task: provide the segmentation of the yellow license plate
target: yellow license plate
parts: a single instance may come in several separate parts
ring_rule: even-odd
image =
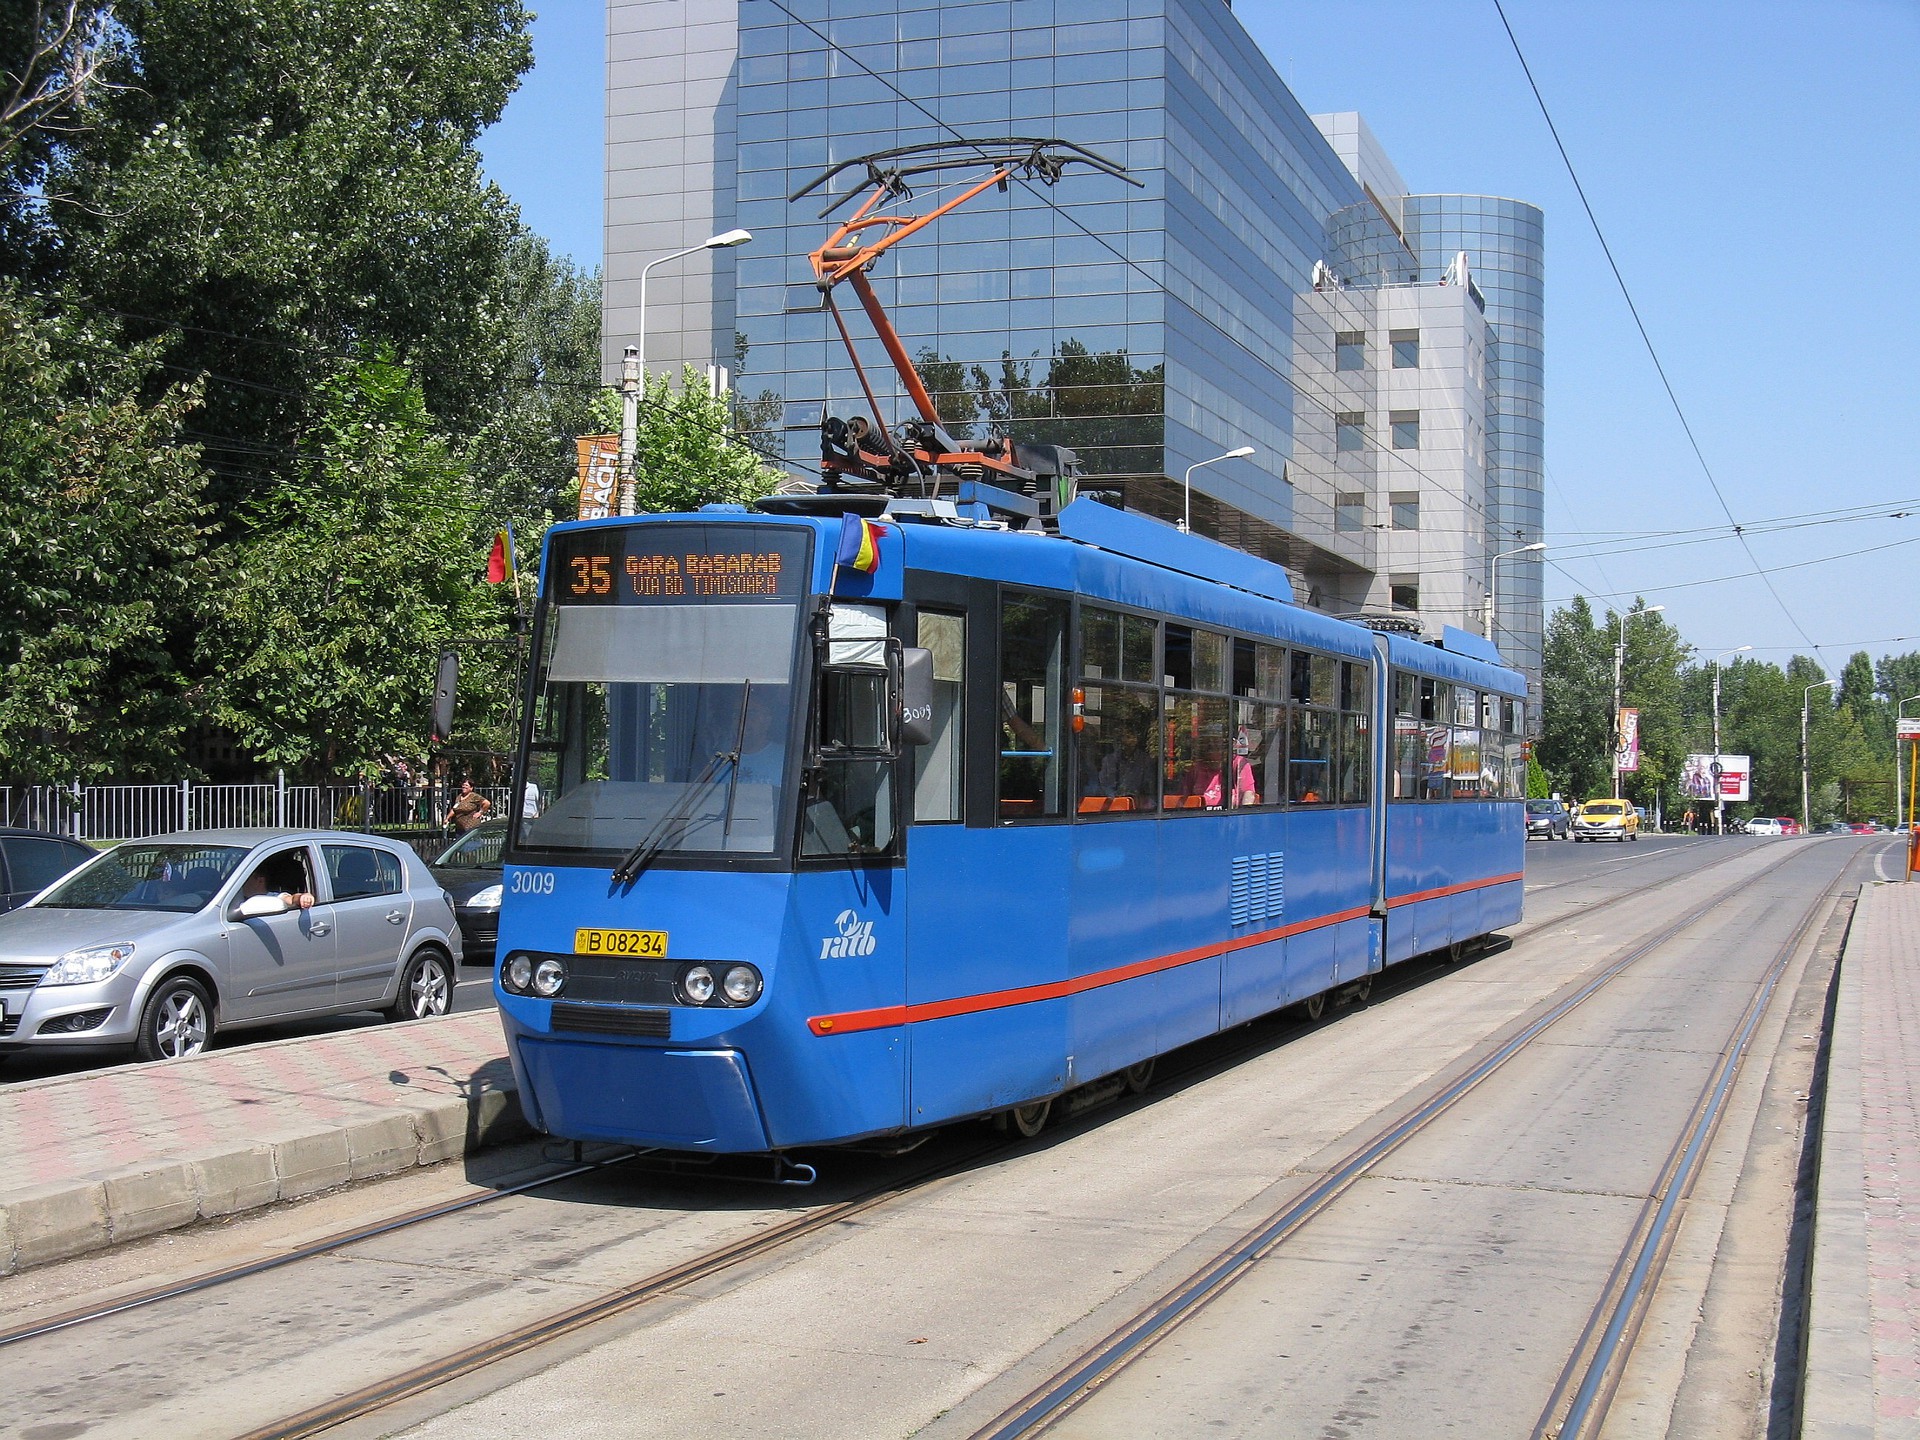
[[[617,929],[581,928],[575,931],[574,947],[577,954],[662,958],[667,955],[668,932]]]

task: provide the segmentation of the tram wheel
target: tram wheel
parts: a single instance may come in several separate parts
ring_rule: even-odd
[[[1302,1005],[1308,1022],[1317,1022],[1322,1019],[1326,1011],[1327,999],[1325,992],[1320,992],[1308,998]]]
[[[1370,974],[1360,980],[1352,989],[1350,993],[1351,1003],[1366,1004],[1370,998],[1374,977]]]
[[[1449,943],[1446,950],[1446,962],[1450,964],[1458,964],[1467,958],[1470,948],[1469,942],[1457,940]]]
[[[1027,1105],[1014,1107],[1006,1112],[1010,1128],[1023,1139],[1031,1139],[1039,1135],[1045,1126],[1050,1115],[1052,1100],[1048,1099]]]
[[[1128,1068],[1123,1075],[1125,1089],[1129,1094],[1137,1096],[1142,1094],[1150,1087],[1155,1069],[1156,1060],[1150,1059]]]

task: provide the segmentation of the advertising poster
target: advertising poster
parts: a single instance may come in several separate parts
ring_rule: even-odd
[[[1619,747],[1616,756],[1617,769],[1623,773],[1636,772],[1640,766],[1639,711],[1635,708],[1624,707],[1619,711],[1618,724]]]
[[[1745,755],[1690,754],[1686,759],[1680,778],[1682,791],[1688,798],[1712,801],[1717,799],[1730,803],[1750,800],[1750,757]]]
[[[578,519],[600,519],[613,515],[616,498],[619,458],[619,435],[601,435],[576,438],[577,465],[580,487]]]

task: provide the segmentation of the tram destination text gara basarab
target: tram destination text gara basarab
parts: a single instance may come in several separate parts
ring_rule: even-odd
[[[1485,641],[1450,629],[1436,645],[1298,607],[1284,571],[1264,560],[1083,497],[1041,522],[1020,519],[1020,498],[975,484],[952,500],[818,494],[678,515],[568,523],[550,532],[543,561],[519,768],[547,803],[512,820],[495,984],[523,1105],[536,1128],[558,1137],[717,1153],[776,1153],[1004,1114],[1035,1130],[1055,1097],[1108,1076],[1143,1082],[1156,1055],[1292,1003],[1318,1008],[1409,956],[1469,943],[1521,917],[1524,682]],[[712,556],[765,584],[672,593],[642,580],[701,573]],[[868,571],[835,564],[843,508],[861,510],[875,542]]]

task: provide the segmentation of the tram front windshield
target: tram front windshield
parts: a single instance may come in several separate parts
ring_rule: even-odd
[[[679,525],[574,532],[556,540],[551,560],[525,773],[536,788],[516,819],[518,848],[542,851],[624,852],[648,840],[662,853],[769,855],[776,849],[784,791],[797,769],[786,752],[793,729],[794,672],[808,535],[774,527]]]

